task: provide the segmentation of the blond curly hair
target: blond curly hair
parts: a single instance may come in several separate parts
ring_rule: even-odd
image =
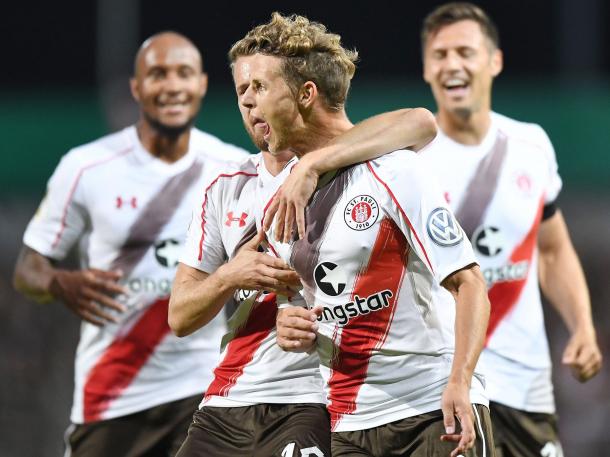
[[[354,50],[347,50],[341,44],[341,36],[328,32],[323,24],[309,21],[306,17],[298,15],[284,16],[274,11],[269,22],[258,26],[249,31],[245,37],[235,43],[229,51],[229,59],[232,66],[238,57],[253,55],[257,53],[279,57],[283,60],[282,70],[284,78],[291,89],[296,92],[306,80],[314,82],[328,107],[333,110],[343,109],[359,53]]]

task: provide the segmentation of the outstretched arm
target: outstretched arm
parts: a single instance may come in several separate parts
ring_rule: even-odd
[[[455,349],[453,362],[449,380],[442,397],[442,408],[446,433],[440,439],[459,443],[457,447],[450,455],[454,457],[464,452],[474,445],[475,436],[473,412],[469,394],[473,373],[480,354],[483,349],[490,310],[490,306],[485,282],[478,265],[473,265],[454,273],[444,280],[442,285],[454,296],[456,303],[455,334]],[[455,416],[460,422],[462,430],[461,434],[456,433]]]
[[[19,255],[15,268],[13,282],[15,289],[29,298],[41,303],[45,303],[55,300],[61,301],[72,311],[84,320],[96,325],[101,326],[108,322],[116,322],[118,318],[107,312],[108,309],[120,312],[125,311],[125,307],[113,298],[116,294],[126,293],[125,289],[116,282],[123,276],[121,272],[95,269],[77,270],[68,270],[56,268],[49,259],[36,251],[24,245]]]
[[[602,356],[596,340],[596,334],[592,320],[589,293],[583,271],[576,253],[574,249],[562,214],[558,211],[550,218],[544,221],[540,226],[538,242],[539,252],[539,276],[540,286],[544,295],[558,311],[570,332],[571,336],[564,352],[562,362],[572,368],[573,375],[581,382],[585,382],[599,372],[602,362]]]
[[[275,214],[276,226],[276,239],[287,242],[296,222],[299,236],[303,238],[305,229],[304,209],[315,189],[319,178],[324,173],[378,157],[395,150],[407,148],[417,151],[430,142],[436,135],[437,128],[434,116],[431,112],[423,108],[403,109],[374,116],[357,124],[350,130],[335,138],[325,146],[302,157],[281,187],[267,211],[265,230],[270,228]]]
[[[256,250],[264,235],[260,231],[255,237],[243,246],[234,258],[210,274],[180,263],[174,281],[169,305],[168,322],[171,329],[179,337],[189,335],[211,321],[238,289],[275,291],[284,295],[292,295],[291,287],[300,288],[301,284],[297,274],[281,260]]]

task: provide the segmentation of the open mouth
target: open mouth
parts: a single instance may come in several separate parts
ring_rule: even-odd
[[[270,132],[270,128],[268,123],[262,119],[254,117],[256,118],[252,118],[252,126],[254,131],[257,135],[261,135],[266,142],[269,138]]]
[[[470,86],[468,81],[462,78],[452,78],[447,80],[443,83],[443,87],[447,93],[453,96],[464,96],[468,90]]]

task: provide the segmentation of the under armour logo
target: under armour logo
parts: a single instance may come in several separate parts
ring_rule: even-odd
[[[131,208],[136,209],[137,207],[137,201],[136,197],[130,197],[132,198],[126,201],[122,197],[118,196],[116,198],[116,207],[117,209],[121,209],[125,204],[130,204]]]
[[[246,224],[246,218],[248,217],[248,213],[242,212],[240,217],[234,217],[232,211],[231,211],[227,213],[227,221],[226,219],[225,225],[230,227],[231,226],[233,222],[238,222],[238,226],[243,228]]]

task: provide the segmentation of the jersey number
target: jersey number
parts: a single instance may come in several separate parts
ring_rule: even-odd
[[[300,457],[310,457],[308,456],[324,457],[324,454],[318,447],[314,446],[313,447],[305,448],[300,450]],[[297,443],[289,443],[282,451],[281,457],[293,457],[295,447]]]

